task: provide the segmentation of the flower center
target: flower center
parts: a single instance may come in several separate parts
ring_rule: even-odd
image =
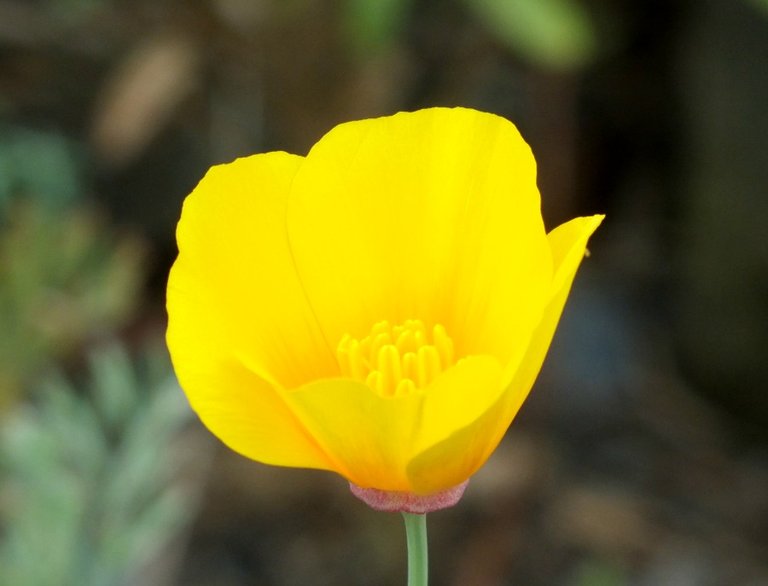
[[[343,376],[364,382],[373,390],[383,396],[403,396],[427,386],[443,371],[454,363],[454,351],[453,342],[442,325],[436,323],[429,334],[421,320],[408,320],[400,325],[392,326],[386,320],[375,323],[369,335],[360,340],[346,334],[338,344],[337,356]]]

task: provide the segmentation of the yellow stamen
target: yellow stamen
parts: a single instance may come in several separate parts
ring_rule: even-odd
[[[395,396],[404,396],[416,391],[416,387],[413,381],[407,378],[403,378],[398,384],[395,394]]]
[[[397,349],[394,345],[388,344],[381,348],[378,355],[377,367],[382,376],[382,386],[385,394],[394,394],[396,387],[402,378],[400,355]]]
[[[366,378],[365,383],[372,389],[381,394],[383,390],[382,383],[382,377],[381,372],[377,371],[371,371]]]
[[[448,335],[444,327],[440,324],[436,324],[433,328],[433,344],[439,353],[442,365],[445,367],[454,363],[454,352],[453,341]]]
[[[426,345],[419,348],[417,355],[417,383],[419,387],[424,387],[441,373],[440,357],[437,350],[434,346]]]
[[[403,377],[412,381],[416,379],[417,373],[417,358],[415,352],[406,352],[402,358],[402,367]]]
[[[431,330],[431,340],[423,323],[419,320],[408,320],[399,325],[392,326],[386,321],[376,322],[368,336],[358,340],[349,335],[343,336],[337,347],[337,356],[342,376],[362,381],[377,393],[388,397],[403,396],[424,388],[454,363],[454,351],[453,342],[442,325],[436,323]]]

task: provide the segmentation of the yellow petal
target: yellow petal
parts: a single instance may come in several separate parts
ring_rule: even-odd
[[[515,376],[511,380],[513,389],[530,389],[540,370],[554,334],[573,282],[577,270],[586,252],[587,241],[603,220],[603,215],[576,218],[557,227],[548,234],[548,238],[555,270],[551,288],[551,295],[542,319],[534,333],[524,357],[514,374],[507,372],[507,377]],[[525,390],[524,395],[514,410],[515,414],[529,390]]]
[[[527,396],[542,365],[561,314],[577,269],[584,255],[588,238],[601,223],[603,215],[575,219],[558,227],[548,235],[555,271],[548,303],[543,316],[529,341],[527,350],[522,360],[514,365],[514,371],[507,370],[503,379],[510,381],[506,391],[468,426],[456,429],[447,439],[426,449],[409,464],[407,474],[416,491],[424,493],[436,492],[456,485],[470,477],[482,466],[496,447]]]
[[[295,272],[285,230],[286,203],[291,182],[303,158],[278,152],[242,158],[230,164],[213,167],[186,200],[177,230],[179,256],[174,267],[175,274],[183,273],[189,294],[193,293],[202,305],[198,311],[213,312],[226,335],[227,343],[250,368],[264,378],[286,387],[295,386],[312,378],[337,374],[335,359],[319,328]],[[172,277],[169,288],[175,287]]]
[[[177,231],[179,254],[169,277],[167,306],[169,317],[167,340],[177,375],[194,409],[213,433],[238,452],[264,462],[284,465],[329,468],[328,460],[287,409],[276,389],[276,380],[283,384],[325,375],[337,367],[324,342],[292,268],[284,227],[285,201],[292,178],[302,159],[279,152],[239,160],[229,165],[214,167],[186,200]]]
[[[326,380],[315,382],[286,394],[286,399],[297,418],[327,454],[332,454],[336,471],[358,486],[383,490],[414,492],[405,468],[421,445],[428,445],[449,435],[454,428],[464,426],[496,399],[502,372],[500,364],[494,358],[479,356],[466,359],[442,374],[426,390],[401,397],[383,397],[361,383],[348,380]]]
[[[358,339],[380,320],[400,323],[413,318],[444,325],[457,343],[456,355],[491,354],[506,363],[510,356],[521,352],[542,311],[552,273],[551,259],[539,210],[534,159],[515,127],[503,118],[470,110],[440,108],[339,125],[316,144],[297,174],[292,189],[287,218],[290,243],[303,284],[329,342],[338,342],[346,333]]]
[[[411,457],[451,436],[456,429],[460,429],[470,424],[485,412],[497,401],[503,390],[503,367],[494,357],[481,355],[463,359],[439,377],[425,390],[419,432],[412,447]]]

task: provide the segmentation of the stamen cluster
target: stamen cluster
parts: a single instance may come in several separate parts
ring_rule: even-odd
[[[338,344],[337,355],[342,375],[364,382],[372,389],[383,396],[403,396],[427,386],[442,372],[454,363],[454,345],[442,324],[435,324],[429,333],[422,321],[413,319],[392,327],[387,320],[378,322],[373,326],[369,335],[358,341],[347,333]]]

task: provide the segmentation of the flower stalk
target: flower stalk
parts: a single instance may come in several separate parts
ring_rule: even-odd
[[[426,514],[416,514],[404,512],[402,514],[405,522],[408,556],[408,586],[428,586],[428,545],[426,519]]]

